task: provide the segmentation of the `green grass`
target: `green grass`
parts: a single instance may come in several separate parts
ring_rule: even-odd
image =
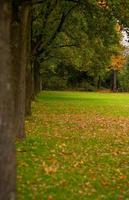
[[[19,200],[129,200],[129,94],[113,94],[74,92],[42,92],[38,97],[36,102],[33,103],[33,113],[31,117],[26,120],[26,126],[27,138],[22,142],[17,142],[17,172],[18,180],[17,187]]]

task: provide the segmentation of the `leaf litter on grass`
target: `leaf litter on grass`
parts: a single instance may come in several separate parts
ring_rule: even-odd
[[[96,105],[91,105],[89,101],[89,107],[85,103],[81,104],[83,112],[78,110],[78,103],[72,104],[61,100],[57,102],[50,101],[46,103],[43,98],[44,94],[42,92],[42,100],[33,104],[33,114],[26,122],[26,128],[28,135],[25,141],[17,145],[18,174],[18,193],[20,200],[25,199],[25,200],[34,199],[45,200],[49,199],[58,200],[65,200],[67,199],[72,200],[79,199],[88,200],[92,199],[119,200],[119,199],[128,200],[129,196],[129,117],[119,116],[113,116],[109,106],[109,111],[110,115],[103,114],[96,109]],[[57,109],[61,103],[62,107],[61,106],[62,111]],[[64,113],[64,108],[68,112]],[[123,102],[123,107],[125,106]]]

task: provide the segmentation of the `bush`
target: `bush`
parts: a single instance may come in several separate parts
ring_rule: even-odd
[[[46,89],[53,90],[62,90],[66,89],[67,85],[67,81],[59,77],[55,76],[52,77],[48,80],[46,85]]]
[[[79,84],[79,89],[82,91],[96,91],[96,87],[91,84],[91,83],[84,81]]]
[[[118,81],[119,89],[118,90],[122,92],[129,92],[129,69],[127,68],[124,69],[124,70],[119,73],[118,77]]]

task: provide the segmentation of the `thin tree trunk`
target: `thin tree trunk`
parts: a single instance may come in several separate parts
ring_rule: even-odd
[[[101,76],[99,74],[98,81],[98,89],[102,88],[101,87]]]
[[[12,9],[10,0],[1,0],[0,3],[0,9],[1,7],[0,16],[0,72],[1,70],[0,77],[0,200],[15,200],[16,198],[16,194],[15,190],[16,186],[16,182],[15,151],[15,135],[16,129],[15,131],[16,126],[15,115],[15,93],[14,89],[15,85],[14,74],[14,68],[12,63],[11,48],[10,41],[11,43],[11,11]]]
[[[40,65],[39,64],[36,60],[35,58],[34,65],[34,91],[35,97],[40,91]]]
[[[31,109],[32,95],[32,76],[30,67],[32,66],[28,66],[26,70],[26,95],[25,110],[25,116],[31,115]]]
[[[116,92],[117,90],[117,71],[115,70],[113,70],[113,92]]]
[[[34,63],[32,62],[31,72],[32,78],[32,101],[35,100],[35,90],[34,92],[35,89],[34,84],[35,86],[34,81]]]

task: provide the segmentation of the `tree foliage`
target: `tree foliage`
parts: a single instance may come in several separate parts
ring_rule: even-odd
[[[113,47],[118,46],[121,36],[120,31],[122,27],[127,25],[127,16],[128,6],[122,4],[121,0],[117,1],[98,1],[94,0],[90,1],[73,0],[51,1],[48,0],[41,5],[37,5],[33,7],[33,21],[32,56],[33,59],[38,61],[40,66],[40,71],[42,71],[42,67],[45,65],[50,67],[50,61],[52,66],[63,62],[68,65],[73,66],[80,71],[86,71],[89,75],[98,80],[101,75],[103,77],[106,72],[107,67],[110,65],[113,54],[119,50]],[[118,9],[121,13],[123,9],[123,12],[121,15],[118,13]]]

